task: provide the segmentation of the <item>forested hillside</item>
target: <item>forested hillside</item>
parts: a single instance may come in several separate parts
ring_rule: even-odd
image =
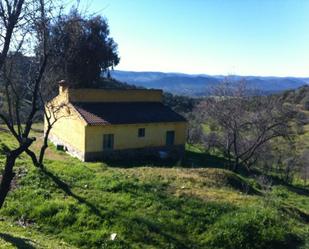
[[[240,81],[246,81],[248,85],[251,89],[256,90],[265,94],[270,94],[284,91],[290,89],[294,89],[307,84],[309,82],[308,78],[284,77],[271,77],[249,76],[239,76],[235,75],[225,76],[215,76],[202,74],[196,75],[177,73],[147,72],[141,72],[119,71],[115,71],[111,72],[112,77],[120,81],[128,83],[139,87],[152,88],[159,88],[171,93],[178,95],[184,95],[193,97],[197,97],[211,95],[212,88],[221,82],[226,78],[232,79],[236,83]]]
[[[308,111],[309,109],[309,86],[303,86],[299,88],[294,90],[285,91],[285,92],[281,94],[281,98],[286,102],[297,105],[302,109]]]

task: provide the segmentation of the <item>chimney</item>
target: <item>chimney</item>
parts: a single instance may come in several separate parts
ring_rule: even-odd
[[[68,91],[68,85],[65,80],[61,80],[58,82],[59,88],[59,95],[60,95]]]

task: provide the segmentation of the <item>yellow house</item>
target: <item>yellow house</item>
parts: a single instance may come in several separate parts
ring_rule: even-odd
[[[115,158],[124,156],[159,155],[179,157],[183,155],[186,138],[187,121],[182,116],[173,111],[162,103],[162,91],[158,90],[130,89],[131,90],[105,89],[69,89],[63,81],[59,87],[59,94],[52,101],[48,103],[46,109],[50,106],[62,106],[62,111],[54,115],[57,120],[51,130],[49,138],[54,144],[62,147],[70,154],[84,161],[90,161],[99,160],[107,158]]]

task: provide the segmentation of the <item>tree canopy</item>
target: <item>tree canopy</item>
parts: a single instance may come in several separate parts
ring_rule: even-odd
[[[82,16],[77,10],[73,9],[68,15],[60,15],[56,22],[50,26],[50,41],[53,52],[53,56],[52,60],[53,70],[58,79],[64,79],[69,83],[71,87],[79,88],[80,87],[90,87],[95,86],[103,73],[108,74],[110,69],[111,69],[118,64],[120,59],[118,55],[117,45],[110,35],[109,27],[106,19],[99,15],[98,16],[88,17]]]

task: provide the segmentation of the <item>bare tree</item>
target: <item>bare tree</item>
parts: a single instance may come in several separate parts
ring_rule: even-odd
[[[287,137],[290,131],[289,122],[291,116],[291,112],[285,108],[282,102],[275,98],[267,97],[258,95],[254,96],[250,96],[250,92],[245,83],[243,82],[234,83],[227,80],[222,84],[216,87],[213,92],[213,96],[200,104],[198,109],[206,122],[208,121],[214,123],[216,128],[217,140],[212,142],[220,148],[228,160],[230,167],[233,171],[238,171],[239,166],[245,166],[248,170],[258,159],[259,151],[268,143],[273,139],[277,137]]]
[[[24,6],[24,0],[16,1],[4,1],[0,0],[0,25],[1,37],[0,35],[1,42],[0,65],[0,70],[2,69],[6,61],[9,50],[13,39],[12,38],[14,30],[16,30],[19,23],[22,10]],[[23,152],[25,148],[29,147],[34,140],[28,139],[23,139],[21,136],[19,137],[14,128],[12,117],[7,117],[1,111],[0,115],[1,121],[4,122],[13,135],[20,140],[20,144],[18,148],[12,150],[6,149],[6,160],[5,165],[4,172],[1,179],[0,190],[0,209],[2,206],[5,198],[9,189],[10,184],[14,176],[13,171],[13,167],[15,163],[16,158]],[[6,99],[10,101],[10,95],[6,94]],[[6,83],[5,87],[8,94],[8,86]],[[9,112],[12,112],[11,107],[9,104]]]
[[[3,173],[1,178],[0,191],[0,209],[10,189],[10,185],[14,175],[13,169],[17,158],[21,154],[26,151],[35,140],[30,134],[31,128],[39,109],[40,88],[48,60],[47,21],[48,23],[47,12],[51,6],[46,6],[45,0],[31,0],[27,1],[15,0],[6,0],[0,2],[0,20],[1,18],[0,29],[5,35],[3,39],[0,66],[2,70],[1,77],[1,94],[4,96],[1,100],[0,118],[17,142],[17,147],[6,151],[6,159]],[[21,63],[19,54],[28,54],[31,56],[21,58],[27,58],[31,61],[26,71],[26,75],[21,75],[21,71],[20,66],[24,65]]]
[[[188,143],[193,144],[197,144],[202,142],[202,134],[203,136],[201,122],[198,115],[193,115],[193,113],[190,113],[187,118],[188,118],[189,122],[188,133]]]
[[[303,151],[300,157],[299,158],[299,171],[301,179],[304,181],[304,185],[307,185],[307,181],[309,177],[309,150],[307,149]]]
[[[51,79],[55,80],[58,68],[64,66],[59,64],[59,49],[57,49],[59,44],[52,39],[54,35],[52,26],[56,24],[61,28],[62,9],[61,5],[56,7],[55,1],[49,0],[0,0],[0,28],[1,32],[0,39],[0,72],[1,81],[0,88],[0,119],[5,125],[17,142],[16,149],[7,149],[5,152],[6,156],[6,160],[0,184],[0,209],[9,191],[11,182],[14,176],[14,168],[15,162],[19,155],[25,152],[30,156],[35,166],[42,168],[45,152],[48,146],[48,137],[51,129],[57,120],[67,115],[63,110],[66,103],[57,104],[49,102],[55,88],[49,92],[48,86],[56,84],[51,83]],[[46,122],[44,137],[42,145],[38,156],[29,148],[35,140],[30,134],[32,124],[39,114],[43,114]],[[108,51],[113,51],[113,58],[112,63],[108,57],[107,62],[103,70],[118,63],[119,58],[117,56],[116,45],[110,37],[104,41],[107,45]],[[98,17],[92,20],[101,29],[97,32],[97,36],[103,39],[101,28],[108,36],[109,32],[107,25],[102,17]],[[57,39],[61,40],[63,47],[68,45],[62,38],[63,33],[57,34]],[[56,18],[52,15],[60,11]],[[94,27],[93,32],[98,31]],[[102,50],[100,54],[102,58]]]
[[[44,161],[45,153],[48,147],[48,141],[50,132],[53,127],[58,120],[62,118],[69,117],[70,115],[70,104],[63,102],[51,101],[51,97],[54,91],[52,88],[44,89],[44,90],[40,91],[39,96],[40,101],[43,106],[42,110],[44,118],[44,134],[42,144],[39,151],[39,154],[37,155],[33,151],[28,148],[25,152],[32,158],[33,164],[40,168],[44,168]],[[55,86],[52,83],[51,86]]]
[[[17,28],[18,24],[22,22],[20,16],[21,18],[21,13],[25,5],[23,0],[9,1],[5,1],[1,0],[0,3],[0,44],[1,48],[0,57],[0,69],[2,68],[8,54],[12,40],[13,33]]]

